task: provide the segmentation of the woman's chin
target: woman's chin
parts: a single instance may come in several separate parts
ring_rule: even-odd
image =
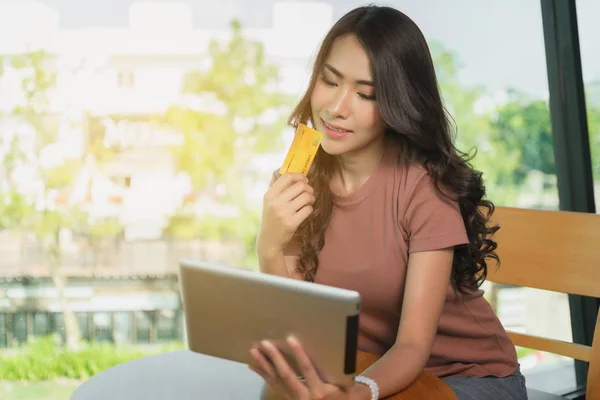
[[[342,155],[350,151],[352,146],[349,146],[349,143],[342,143],[339,141],[332,140],[325,136],[324,136],[321,142],[321,148],[328,154],[334,156]]]
[[[347,151],[345,149],[338,145],[326,143],[321,142],[321,147],[326,154],[333,156],[338,156],[343,154]]]

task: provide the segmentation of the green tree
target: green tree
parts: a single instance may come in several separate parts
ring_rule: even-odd
[[[49,102],[48,95],[54,86],[56,76],[48,66],[49,56],[43,50],[4,58],[2,63],[19,71],[22,77],[21,84],[22,101],[16,106],[8,117],[29,128],[28,137],[24,139],[15,132],[1,132],[7,151],[3,155],[4,172],[6,185],[1,213],[4,229],[33,231],[43,247],[43,251],[51,270],[51,277],[56,287],[60,303],[63,310],[67,343],[70,348],[78,348],[80,334],[78,323],[65,298],[66,279],[60,272],[60,246],[59,239],[60,229],[69,225],[70,219],[68,213],[56,207],[50,199],[53,194],[68,182],[72,166],[72,162],[60,165],[44,166],[41,161],[41,152],[54,142],[57,134],[57,126],[49,111]],[[15,171],[18,166],[30,169],[39,180],[42,188],[38,193],[23,193],[16,182]]]
[[[51,57],[42,50],[3,58],[4,64],[17,70],[22,78],[20,87],[23,100],[5,117],[19,123],[28,133],[4,130],[0,136],[0,148],[5,149],[1,155],[4,167],[2,173],[3,183],[0,207],[0,227],[24,233],[33,232],[41,246],[55,286],[63,313],[68,348],[75,349],[79,347],[80,333],[78,322],[65,296],[65,290],[68,284],[67,277],[61,272],[61,231],[68,230],[87,235],[92,242],[102,235],[112,235],[116,230],[113,223],[104,221],[93,221],[81,205],[73,205],[56,201],[60,194],[71,188],[74,180],[82,167],[84,156],[62,156],[52,151],[57,149],[65,140],[60,138],[57,116],[50,111],[49,96],[55,85],[55,74],[51,65]],[[24,192],[15,175],[18,167],[31,171],[37,181],[36,190]]]
[[[19,142],[17,137],[10,137],[0,134],[0,149],[4,149],[0,156],[2,166],[0,172],[0,230],[13,230],[19,227],[26,215],[30,214],[34,209],[28,200],[26,195],[20,191],[15,178],[15,174],[23,155],[20,149]]]
[[[501,144],[518,154],[518,167],[508,176],[503,177],[507,183],[522,184],[529,172],[536,170],[548,175],[555,174],[555,170],[550,117],[547,102],[542,100],[533,100],[514,92],[512,100],[498,109],[496,117],[491,124],[493,131],[493,142]]]
[[[592,158],[593,170],[595,180],[600,180],[600,108],[588,108],[588,122],[590,141],[591,154]]]
[[[600,81],[586,84],[586,100],[588,124],[590,147],[592,159],[594,177],[596,181],[600,181]]]
[[[19,228],[26,230],[32,230],[43,247],[43,252],[50,269],[52,279],[56,287],[64,318],[67,346],[72,349],[79,348],[80,330],[75,316],[70,307],[65,295],[67,280],[60,270],[60,233],[62,228],[67,228],[75,223],[74,214],[54,204],[52,197],[68,184],[72,176],[76,160],[67,160],[48,166],[41,162],[43,151],[47,151],[52,144],[56,143],[58,133],[56,120],[49,111],[49,94],[55,84],[55,74],[49,65],[50,57],[43,50],[11,57],[11,65],[22,74],[21,89],[25,100],[13,110],[12,116],[29,127],[33,139],[25,152],[30,153],[21,159],[29,168],[33,169],[41,184],[39,192],[34,194],[37,203],[34,212],[23,215]]]
[[[166,120],[184,134],[184,143],[175,149],[178,168],[190,175],[193,187],[198,190],[204,189],[211,181],[223,179],[233,167],[241,167],[259,153],[274,149],[281,145],[281,133],[292,98],[271,89],[279,80],[277,68],[267,62],[263,44],[243,38],[240,23],[234,20],[231,25],[231,39],[226,43],[220,43],[216,40],[211,41],[209,47],[209,69],[190,72],[184,81],[183,93],[188,101],[202,106],[188,104],[172,106],[166,114]]]
[[[433,58],[440,89],[446,107],[451,116],[455,135],[455,143],[458,149],[472,157],[470,162],[476,170],[482,171],[488,193],[488,197],[498,204],[512,204],[517,196],[517,191],[514,183],[504,178],[513,176],[513,171],[518,168],[519,160],[514,151],[503,142],[494,140],[492,127],[490,122],[493,118],[494,108],[486,109],[476,106],[487,94],[484,88],[479,86],[467,87],[459,83],[458,74],[460,67],[460,63],[456,55],[439,42],[432,40],[429,44]]]
[[[450,51],[440,42],[432,41],[430,47],[441,92],[447,109],[451,115],[456,129],[456,145],[461,150],[467,152],[474,148],[486,148],[487,140],[490,131],[488,114],[475,112],[476,103],[485,93],[484,88],[477,86],[467,88],[461,85],[458,79],[458,72],[461,67],[456,55]]]
[[[221,202],[238,205],[244,218],[252,220],[256,211],[245,208],[244,179],[253,177],[248,167],[255,156],[282,146],[281,133],[291,106],[292,98],[273,89],[279,80],[277,67],[268,63],[262,44],[243,37],[240,22],[232,21],[230,40],[224,44],[212,39],[208,51],[208,69],[190,72],[184,81],[183,95],[187,103],[171,107],[166,114],[166,121],[184,134],[183,144],[174,149],[178,169],[187,173],[190,177],[193,189],[197,193],[214,192],[217,185],[226,187],[224,194],[215,197]],[[198,221],[193,214],[183,215],[179,213],[172,218],[166,233],[185,238],[196,237],[211,231],[217,235],[232,236],[247,241],[248,227],[233,228],[230,219],[213,217]]]

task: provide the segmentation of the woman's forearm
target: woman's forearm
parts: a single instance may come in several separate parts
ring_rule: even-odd
[[[427,351],[420,346],[405,344],[396,344],[378,360],[366,370],[361,375],[371,378],[379,385],[380,399],[397,393],[408,387],[422,372],[427,362],[429,355]]]
[[[260,272],[301,280],[305,280],[303,274],[297,272],[296,268],[298,261],[298,256],[285,255],[285,249],[263,242],[258,238],[256,247]]]
[[[266,250],[258,249],[258,259],[260,270],[261,272],[276,275],[287,277],[290,277],[285,261],[284,254],[282,250],[274,251],[276,250]]]

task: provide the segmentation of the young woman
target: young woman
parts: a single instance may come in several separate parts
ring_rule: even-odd
[[[481,175],[470,167],[465,156],[452,145],[448,117],[443,106],[432,61],[425,38],[414,22],[398,10],[386,7],[371,6],[354,9],[338,21],[326,36],[316,59],[309,88],[291,116],[289,124],[307,123],[325,134],[308,179],[298,174],[275,175],[265,196],[257,247],[261,271],[359,291],[363,302],[360,318],[359,350],[382,355],[348,391],[321,381],[298,342],[290,340],[305,380],[298,379],[277,349],[268,341],[250,351],[256,362],[251,368],[261,375],[273,389],[288,399],[369,399],[389,396],[409,386],[424,369],[445,380],[461,399],[527,399],[527,394],[514,347],[478,286],[486,279],[486,259],[495,257],[496,244],[490,237],[498,229],[487,225],[494,204],[484,199],[485,191]]]

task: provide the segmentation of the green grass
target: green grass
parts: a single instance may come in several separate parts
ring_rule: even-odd
[[[0,398],[3,400],[68,400],[76,388],[83,382],[78,380],[56,379],[58,380],[34,382],[20,382],[0,381]]]
[[[69,351],[62,346],[53,335],[48,337],[40,337],[33,339],[23,347],[0,352],[0,382],[5,381],[21,382],[26,381],[53,381],[59,379],[65,379],[84,380],[114,366],[142,357],[184,348],[183,343],[178,342],[153,345],[121,345],[117,346],[109,343],[82,343],[81,349],[74,351]]]
[[[8,349],[0,351],[0,400],[69,400],[72,394],[80,384],[96,374],[117,365],[137,358],[169,351],[182,349],[184,344],[179,342],[150,345],[125,345],[117,346],[106,343],[82,343],[82,348],[78,351],[69,352],[57,342],[54,336],[33,339],[23,347]]]

